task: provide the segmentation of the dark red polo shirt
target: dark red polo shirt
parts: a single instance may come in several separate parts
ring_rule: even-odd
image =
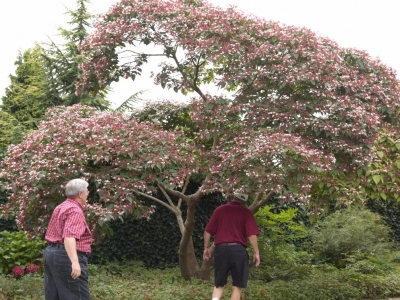
[[[239,202],[235,201],[232,201],[227,204],[217,207],[213,213],[205,230],[207,232],[214,236],[215,235],[214,245],[217,245],[221,243],[237,242],[247,246],[247,237],[259,234],[259,230],[253,214],[250,210]]]
[[[64,244],[64,238],[68,237],[72,237],[76,239],[77,251],[86,252],[91,253],[92,235],[90,230],[87,225],[84,214],[82,205],[73,199],[68,198],[55,208],[52,215],[46,234],[45,240],[50,243],[57,243]]]

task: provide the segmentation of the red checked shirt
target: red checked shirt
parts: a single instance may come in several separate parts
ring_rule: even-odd
[[[58,243],[63,244],[66,237],[71,237],[76,239],[77,251],[86,252],[91,253],[92,234],[87,225],[83,211],[83,206],[73,199],[68,198],[55,208],[52,215],[45,237],[45,240],[50,243]]]
[[[235,242],[247,246],[247,237],[259,234],[259,230],[253,214],[247,207],[236,201],[232,201],[224,205],[217,207],[213,213],[204,231],[216,236],[214,241],[215,245],[222,243],[231,243]]]

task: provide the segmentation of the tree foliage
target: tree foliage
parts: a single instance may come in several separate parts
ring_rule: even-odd
[[[2,97],[2,110],[14,118],[27,130],[37,129],[39,121],[43,117],[45,112],[48,108],[58,104],[57,96],[51,93],[47,79],[46,70],[43,64],[42,56],[44,49],[37,44],[35,48],[27,50],[22,54],[20,53],[15,63],[16,67],[15,75],[10,75],[11,82],[10,86],[6,89],[6,95]]]
[[[42,122],[38,131],[31,132],[21,144],[10,147],[8,156],[1,165],[3,170],[0,176],[8,181],[7,189],[19,192],[10,196],[10,208],[17,200],[24,209],[17,214],[17,223],[26,230],[36,230],[37,234],[41,234],[49,220],[52,210],[63,198],[62,188],[67,178],[82,177],[93,181],[100,201],[90,204],[91,215],[95,218],[95,223],[102,225],[111,219],[117,219],[125,213],[132,213],[143,208],[141,204],[133,200],[138,193],[156,191],[154,184],[158,182],[171,189],[181,186],[187,177],[196,170],[193,158],[189,158],[193,150],[179,132],[167,132],[152,124],[139,123],[120,114],[111,112],[99,112],[92,108],[76,105],[72,107],[58,107],[49,111],[49,121]],[[13,180],[18,172],[20,180]]]
[[[368,210],[360,209],[349,209],[338,211],[330,215],[322,221],[318,222],[316,226],[309,231],[311,242],[309,247],[315,255],[315,259],[323,262],[327,262],[339,267],[346,267],[345,259],[353,255],[373,255],[377,253],[381,253],[390,248],[389,242],[389,236],[390,228],[383,223],[381,216]]]
[[[81,45],[81,54],[88,58],[80,64],[82,71],[78,92],[96,92],[122,76],[135,79],[152,56],[161,56],[164,60],[154,78],[156,84],[184,93],[195,92],[190,105],[172,118],[161,116],[157,122],[145,118],[140,122],[112,112],[101,112],[79,105],[64,109],[56,108],[50,112],[46,121],[20,145],[11,148],[9,157],[3,162],[0,177],[8,181],[6,188],[12,192],[6,211],[13,209],[19,213],[18,225],[41,232],[49,217],[49,212],[61,199],[61,188],[67,178],[80,176],[91,180],[97,190],[97,198],[88,205],[93,222],[101,225],[126,213],[148,216],[152,209],[147,210],[140,202],[139,196],[153,200],[175,213],[182,236],[179,253],[182,275],[187,279],[193,276],[202,276],[191,263],[197,264],[191,238],[195,220],[195,207],[204,194],[215,192],[227,193],[233,190],[250,194],[251,209],[255,212],[273,196],[285,201],[307,204],[312,195],[320,195],[312,189],[325,178],[337,181],[340,174],[353,174],[357,169],[366,167],[373,157],[373,146],[379,135],[379,128],[398,125],[399,85],[393,71],[359,50],[342,48],[329,39],[320,37],[307,29],[292,27],[247,16],[233,8],[224,10],[202,1],[123,0],[115,5],[95,23],[95,30]],[[338,200],[353,201],[359,194],[361,186],[348,186],[342,191],[338,185]],[[199,189],[193,193],[186,193],[187,184],[194,175],[201,179]],[[181,210],[183,201],[187,208],[187,218],[183,222]],[[206,84],[216,87],[216,92],[205,92]],[[191,137],[179,123],[188,125]],[[159,192],[164,196],[163,200],[156,197]],[[146,45],[160,53],[151,52]],[[330,196],[320,192],[321,197]]]
[[[106,88],[97,96],[83,95],[77,96],[75,86],[81,72],[78,67],[83,58],[78,48],[88,34],[87,30],[91,16],[87,11],[85,6],[86,0],[77,0],[77,9],[67,11],[71,18],[69,24],[73,27],[69,30],[60,28],[60,35],[65,39],[65,44],[59,46],[54,42],[41,46],[37,44],[32,48],[20,53],[15,63],[16,67],[15,75],[10,75],[11,85],[5,90],[6,95],[2,98],[2,114],[0,118],[3,125],[0,132],[0,150],[4,151],[10,143],[19,143],[29,130],[38,128],[39,121],[43,118],[46,111],[49,107],[64,105],[68,106],[77,103],[81,103],[101,109],[107,109],[109,104],[105,98]]]
[[[106,88],[99,96],[82,95],[77,97],[75,85],[80,73],[78,66],[83,59],[78,48],[88,33],[89,21],[92,16],[87,11],[85,6],[86,0],[77,0],[77,9],[67,11],[71,19],[69,23],[71,30],[60,28],[60,35],[64,38],[65,44],[59,45],[52,41],[42,46],[38,45],[19,54],[15,63],[16,67],[15,75],[10,75],[11,83],[6,90],[6,94],[2,99],[2,104],[0,112],[0,161],[7,155],[7,147],[11,144],[18,144],[24,139],[29,131],[37,129],[39,123],[43,118],[48,108],[60,105],[72,105],[76,103],[83,103],[101,109],[108,108],[109,103],[105,98]],[[6,193],[0,189],[0,196],[6,197]],[[10,220],[0,220],[8,224]]]
[[[4,111],[0,109],[0,151],[5,152],[10,144],[17,144],[22,141],[26,134],[26,130],[24,126],[20,124],[20,122],[11,115]],[[0,155],[0,161],[3,156],[4,155]]]
[[[88,35],[89,21],[92,17],[87,10],[85,4],[89,0],[77,0],[77,6],[76,10],[66,10],[71,19],[68,23],[71,27],[71,29],[59,28],[60,36],[64,38],[65,43],[60,45],[51,40],[49,44],[45,46],[46,49],[43,55],[49,81],[50,89],[54,94],[58,95],[59,105],[63,105],[70,106],[79,103],[95,107],[101,109],[108,109],[109,103],[105,98],[107,89],[105,88],[96,96],[92,96],[87,94],[83,95],[77,95],[76,90],[76,84],[81,72],[78,64],[84,60],[79,47]]]
[[[192,90],[198,95],[191,103],[191,119],[199,129],[198,136],[203,140],[215,140],[214,157],[209,156],[210,177],[203,187],[204,191],[233,188],[256,194],[272,191],[279,195],[296,195],[296,200],[305,201],[312,184],[323,171],[347,172],[371,160],[371,149],[378,136],[378,128],[397,121],[399,86],[393,71],[361,51],[341,48],[331,40],[319,37],[308,29],[287,26],[247,16],[232,8],[224,10],[202,1],[130,1],[117,3],[95,25],[96,30],[82,45],[83,52],[89,59],[82,63],[83,75],[80,84],[81,89],[93,90],[121,77],[135,78],[153,55],[164,56],[164,61],[155,77],[155,83],[185,93]],[[201,90],[203,84],[212,84],[224,93],[207,94]],[[144,45],[155,46],[161,51],[156,54],[150,53]]]

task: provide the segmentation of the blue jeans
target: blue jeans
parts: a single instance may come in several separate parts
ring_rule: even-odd
[[[88,272],[87,267],[88,263],[88,259],[85,255],[78,253],[78,257],[81,269],[81,273],[80,277],[74,280],[71,276],[72,269],[71,262],[63,245],[47,246],[43,254],[44,264],[45,298],[47,300],[91,300],[88,283]]]

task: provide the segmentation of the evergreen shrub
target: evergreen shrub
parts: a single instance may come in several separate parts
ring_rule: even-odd
[[[360,259],[365,259],[367,254],[374,256],[385,252],[390,249],[389,238],[390,228],[383,223],[381,216],[368,210],[359,208],[351,208],[344,210],[339,210],[316,223],[316,225],[309,230],[310,243],[306,247],[314,256],[316,263],[329,263],[340,268],[346,267],[348,263],[347,258],[351,257],[356,258],[356,253]]]

